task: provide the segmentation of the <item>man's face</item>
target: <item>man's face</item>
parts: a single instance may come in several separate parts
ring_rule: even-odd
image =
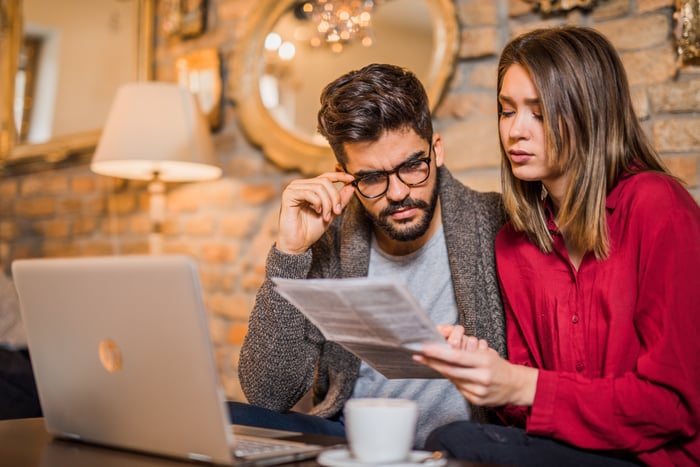
[[[430,153],[430,145],[412,130],[408,129],[387,132],[376,142],[345,144],[347,159],[346,171],[358,178],[376,172],[391,171],[403,164],[430,157],[430,173],[424,182],[410,186],[403,182],[395,172],[390,175],[387,190],[383,195],[369,199],[356,191],[356,195],[374,224],[377,235],[385,237],[391,242],[409,242],[421,239],[434,225],[433,219],[438,199],[437,167],[442,166],[442,142],[436,134],[433,139],[433,151]]]

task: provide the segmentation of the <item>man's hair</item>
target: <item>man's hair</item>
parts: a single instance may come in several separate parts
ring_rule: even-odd
[[[387,131],[411,129],[428,142],[432,141],[433,129],[428,98],[424,87],[414,74],[408,70],[397,66],[385,64],[371,64],[359,70],[352,71],[336,79],[325,87],[320,96],[321,107],[318,113],[318,132],[328,140],[338,162],[345,168],[347,159],[343,143],[375,142]]]
[[[648,170],[667,172],[645,134],[634,112],[626,73],[616,50],[604,36],[590,28],[567,26],[530,31],[512,40],[501,53],[498,68],[497,92],[500,96],[505,73],[511,65],[518,64],[527,71],[539,94],[542,112],[547,159],[561,170],[569,174],[570,183],[558,213],[558,225],[571,243],[586,252],[592,251],[598,259],[606,258],[610,248],[607,227],[605,205],[607,193],[617,182],[622,173]],[[505,150],[501,144],[502,187],[505,205],[515,229],[523,231],[545,252],[552,252],[552,239],[546,224],[542,200],[543,188],[541,181],[523,181],[515,177]]]

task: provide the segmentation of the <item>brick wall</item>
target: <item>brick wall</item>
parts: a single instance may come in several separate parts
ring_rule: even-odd
[[[529,4],[521,0],[457,0],[457,9],[462,29],[458,64],[443,101],[435,113],[437,128],[445,138],[447,165],[466,183],[479,190],[499,190],[497,126],[495,100],[495,72],[498,52],[511,36],[531,28],[566,23],[594,26],[606,34],[618,48],[629,74],[637,110],[655,144],[674,173],[686,181],[692,194],[700,201],[699,169],[700,153],[700,67],[686,67],[677,72],[672,19],[674,0],[602,0],[592,13],[576,11],[548,17],[532,12]],[[299,175],[280,171],[246,140],[238,125],[234,105],[225,106],[224,127],[214,136],[225,177],[215,182],[188,184],[167,184],[167,220],[165,224],[165,252],[190,254],[198,260],[220,369],[228,397],[243,400],[236,377],[235,366],[255,292],[263,277],[265,255],[275,235],[279,196],[284,185]],[[0,263],[7,270],[12,259],[30,257],[146,253],[148,249],[148,198],[145,183],[94,176],[85,164],[62,169],[0,179]],[[190,50],[214,46],[222,52],[226,66],[253,0],[211,0],[209,30],[203,37],[180,43],[159,43],[156,53],[158,79],[173,80],[173,59]]]

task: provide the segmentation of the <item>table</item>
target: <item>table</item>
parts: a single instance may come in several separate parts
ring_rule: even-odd
[[[98,446],[55,438],[46,432],[42,418],[32,418],[0,421],[0,465],[11,467],[167,467],[204,466],[209,464],[194,463]],[[316,435],[302,435],[304,439],[318,444],[333,445],[338,444],[339,438]],[[447,467],[488,467],[486,464],[449,460]],[[310,460],[286,465],[286,466],[315,467],[319,465],[315,460]]]

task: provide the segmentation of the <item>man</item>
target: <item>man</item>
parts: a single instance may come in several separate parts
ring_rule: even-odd
[[[415,399],[419,405],[416,445],[420,447],[430,430],[451,420],[484,419],[484,413],[468,406],[464,399],[447,380],[402,379],[388,380],[337,344],[330,342],[293,306],[275,292],[271,277],[297,278],[392,277],[405,282],[436,324],[458,323],[503,354],[505,350],[503,313],[496,279],[493,246],[495,235],[505,220],[498,193],[477,193],[456,182],[444,166],[444,147],[440,135],[433,133],[429,104],[423,86],[411,72],[395,66],[375,64],[342,76],[323,89],[318,120],[319,131],[329,142],[337,160],[337,171],[290,183],[282,195],[279,235],[267,258],[266,278],[258,293],[241,353],[239,375],[244,393],[251,404],[278,412],[288,412],[311,388],[313,406],[309,414],[324,419],[317,431],[342,435],[342,408],[350,397],[390,397]],[[295,428],[262,411],[244,417],[234,408],[232,415],[234,422],[285,428]],[[312,431],[304,424],[299,431]]]

